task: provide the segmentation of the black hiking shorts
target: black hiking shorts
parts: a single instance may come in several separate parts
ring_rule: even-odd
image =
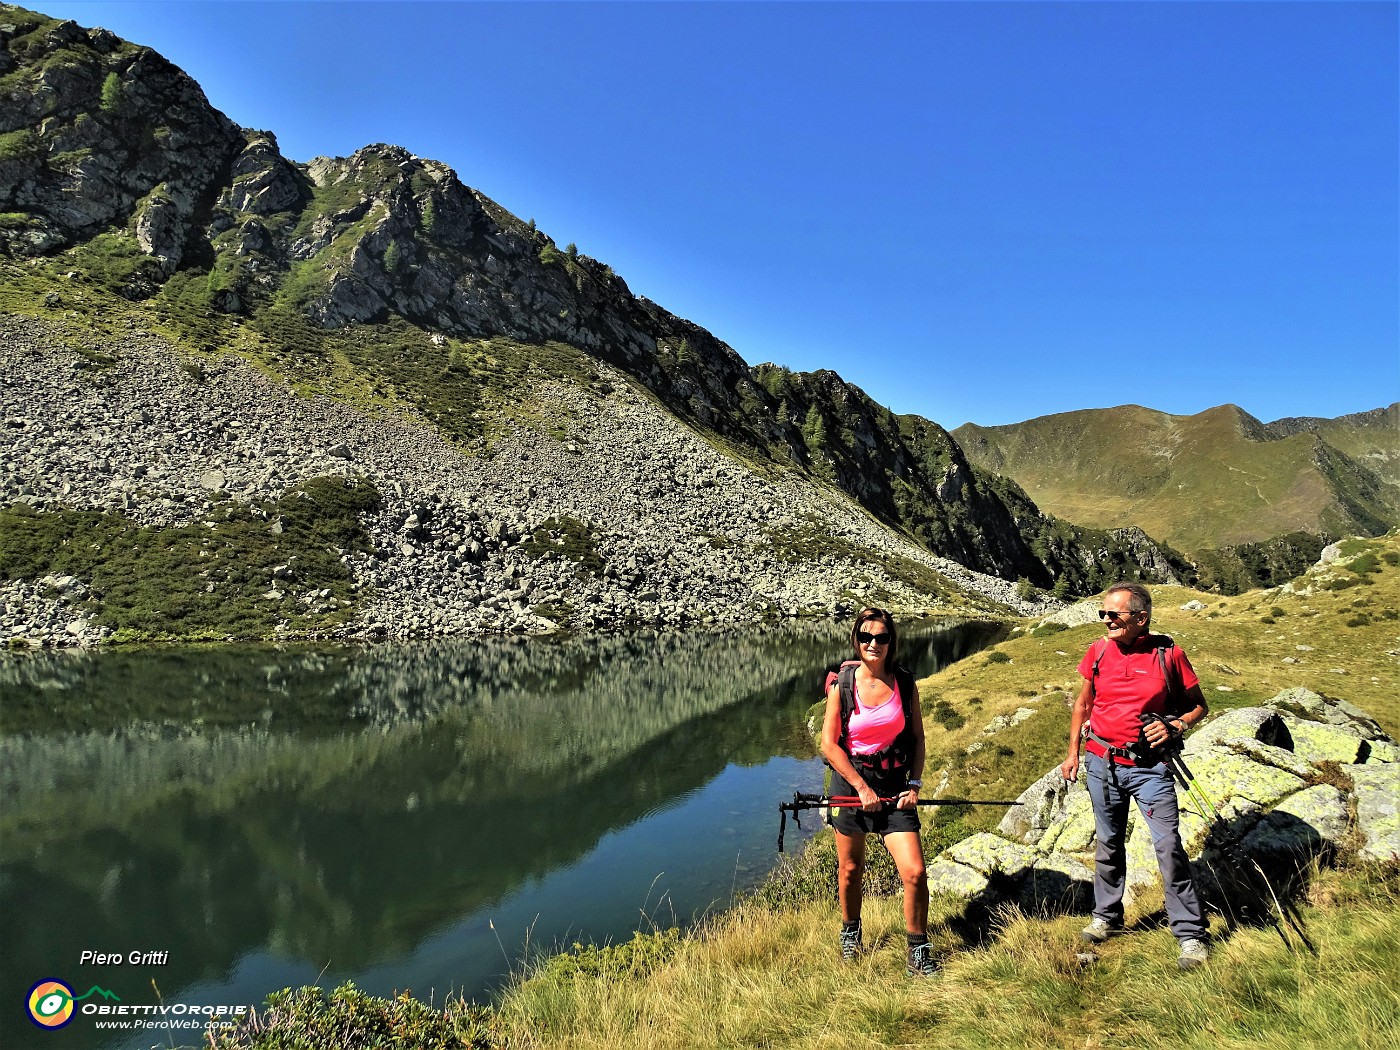
[[[832,809],[831,825],[837,832],[850,836],[869,834],[887,835],[892,833],[909,832],[919,833],[921,825],[917,809],[899,810],[891,804],[877,812],[867,813],[856,807]],[[867,781],[872,789],[882,797],[894,797],[905,788],[905,779],[901,777],[892,782]],[[833,773],[830,794],[834,796],[853,796],[857,793],[844,779]]]

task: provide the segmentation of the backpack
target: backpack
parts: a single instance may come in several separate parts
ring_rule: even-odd
[[[911,698],[915,689],[915,681],[912,673],[902,665],[896,663],[893,668],[904,717],[904,727],[890,746],[884,750],[871,755],[851,755],[847,746],[849,723],[855,709],[854,677],[860,661],[850,660],[839,665],[839,669],[827,671],[825,688],[828,693],[833,682],[839,686],[840,711],[840,732],[837,744],[846,751],[856,769],[864,776],[882,771],[886,772],[908,766],[912,761],[914,749],[914,732],[912,727]]]
[[[1173,639],[1166,635],[1152,635],[1155,654],[1167,688],[1166,708],[1164,713],[1170,718],[1181,715],[1192,709],[1186,698],[1186,693],[1178,676],[1173,673],[1173,662],[1167,659],[1168,652],[1176,647]],[[1096,643],[1096,650],[1090,677],[1091,698],[1097,694],[1095,684],[1099,671],[1099,666],[1110,640],[1102,637]]]

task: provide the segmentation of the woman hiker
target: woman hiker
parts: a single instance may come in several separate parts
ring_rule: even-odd
[[[930,976],[935,968],[927,935],[929,899],[917,806],[925,754],[924,730],[917,688],[911,672],[896,663],[897,633],[892,615],[879,608],[864,608],[857,616],[850,635],[859,663],[848,663],[828,690],[821,751],[834,772],[831,796],[858,796],[861,806],[835,809],[832,820],[837,848],[839,905],[843,922],[840,939],[843,960],[853,960],[861,948],[862,881],[868,833],[881,835],[904,884],[904,914],[908,944],[907,967],[909,975]]]

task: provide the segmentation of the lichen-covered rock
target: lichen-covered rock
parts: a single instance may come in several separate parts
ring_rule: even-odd
[[[930,893],[943,893],[973,901],[983,896],[989,888],[989,877],[973,867],[955,861],[944,853],[927,865],[926,872]]]
[[[1359,852],[1364,859],[1390,861],[1400,858],[1400,764],[1366,764],[1345,769],[1352,779],[1356,798],[1357,826],[1365,842]]]
[[[1301,758],[1311,763],[1330,761],[1346,764],[1356,763],[1360,758],[1364,741],[1352,727],[1321,722],[1308,721],[1286,713],[1283,716],[1294,742],[1293,750]]]
[[[1269,705],[1278,710],[1310,721],[1348,727],[1364,740],[1384,740],[1389,738],[1375,720],[1359,708],[1344,700],[1325,696],[1301,687],[1295,687],[1279,693],[1269,701]]]
[[[1238,800],[1267,807],[1305,786],[1302,778],[1272,765],[1263,765],[1251,760],[1249,756],[1223,747],[1214,747],[1208,750],[1191,755],[1187,764],[1205,795],[1227,819],[1239,808]]]
[[[1081,858],[1063,853],[1056,853],[1038,858],[1023,878],[1019,902],[1022,908],[1034,914],[1048,914],[1089,910],[1093,903],[1093,870]]]
[[[991,833],[977,833],[957,843],[947,850],[947,856],[961,864],[972,868],[987,875],[1000,874],[1012,877],[1018,877],[1028,870],[1035,860],[1035,852]]]
[[[1018,796],[1017,805],[1009,809],[996,829],[1003,836],[1029,844],[1038,844],[1048,827],[1062,819],[1071,786],[1065,781],[1058,768],[1051,770]]]
[[[1400,747],[1392,742],[1380,740],[1368,740],[1364,761],[1368,763],[1400,763]]]
[[[1048,827],[1037,845],[1041,852],[1081,853],[1091,847],[1095,837],[1095,824],[1091,801],[1082,778],[1078,782],[1079,788],[1068,793],[1065,799],[1062,819]]]
[[[1223,746],[1262,765],[1266,765],[1283,771],[1303,780],[1307,780],[1314,772],[1313,767],[1287,748],[1266,744],[1254,739],[1222,740]]]
[[[1226,741],[1254,740],[1265,744],[1291,750],[1292,741],[1286,725],[1276,711],[1258,707],[1233,710],[1212,717],[1186,739],[1185,751],[1188,756],[1194,752],[1202,751]]]
[[[1269,859],[1274,863],[1283,858],[1290,858],[1299,866],[1314,856],[1331,856],[1349,830],[1350,818],[1346,795],[1331,785],[1322,784],[1307,788],[1284,800],[1260,820],[1241,841],[1240,847],[1247,856]]]

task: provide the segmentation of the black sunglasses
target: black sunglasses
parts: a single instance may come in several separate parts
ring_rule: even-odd
[[[887,633],[874,634],[862,631],[858,631],[856,635],[858,642],[862,644],[866,644],[887,645],[891,639],[891,635]]]
[[[1121,612],[1109,610],[1099,610],[1098,615],[1101,620],[1105,620],[1112,619],[1116,621],[1139,614],[1135,611],[1131,611]]]

